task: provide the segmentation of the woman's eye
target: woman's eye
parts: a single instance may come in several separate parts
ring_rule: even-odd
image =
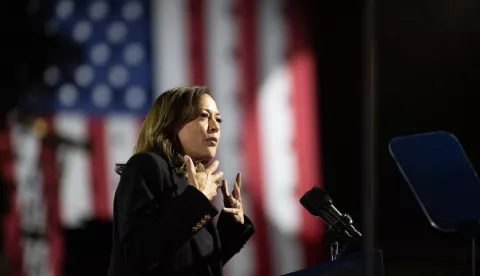
[[[222,118],[216,118],[217,122],[220,123],[222,122]]]
[[[209,114],[207,113],[201,113],[200,117],[204,118],[208,118],[209,116]]]

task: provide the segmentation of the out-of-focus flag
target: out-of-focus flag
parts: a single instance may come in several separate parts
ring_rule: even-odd
[[[13,123],[10,128],[9,141],[13,158],[12,172],[15,188],[10,196],[10,211],[5,220],[6,252],[13,276],[28,275],[61,275],[63,260],[62,227],[81,227],[83,221],[93,219],[111,220],[113,196],[118,180],[114,170],[114,162],[124,162],[131,156],[142,120],[152,101],[149,0],[83,1],[61,0],[47,0],[37,3],[46,10],[47,18],[46,31],[71,41],[81,47],[82,55],[78,63],[64,64],[53,64],[44,72],[44,81],[53,96],[45,98],[26,97],[22,104],[34,107],[42,114],[31,124]]]
[[[255,221],[256,233],[250,242],[225,267],[226,276],[279,275],[317,264],[322,251],[320,244],[323,232],[320,221],[313,218],[298,204],[298,199],[314,185],[322,185],[319,126],[317,122],[315,57],[308,37],[305,11],[310,1],[270,0],[99,0],[92,1],[49,0],[51,11],[50,29],[79,44],[83,50],[82,62],[64,67],[54,65],[45,71],[45,81],[55,93],[45,104],[51,112],[31,127],[12,125],[9,137],[14,160],[12,174],[17,188],[11,196],[12,209],[7,217],[6,232],[10,260],[16,260],[18,273],[25,275],[61,275],[62,243],[59,226],[80,227],[84,220],[93,218],[111,219],[112,197],[119,179],[113,172],[114,162],[125,162],[131,156],[141,122],[153,99],[166,89],[181,85],[209,85],[224,120],[218,158],[227,179],[231,184],[238,170],[243,173],[243,195],[245,212]],[[54,142],[40,138],[45,129],[49,129]],[[220,194],[215,201],[221,207]]]

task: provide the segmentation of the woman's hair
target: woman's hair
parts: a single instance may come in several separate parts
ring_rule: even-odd
[[[138,139],[134,149],[134,154],[142,152],[154,152],[159,154],[167,160],[175,169],[176,173],[185,175],[186,171],[182,146],[178,138],[178,133],[183,126],[189,122],[197,118],[201,112],[200,107],[201,99],[204,94],[209,94],[208,88],[204,87],[194,87],[184,86],[170,89],[164,92],[155,100],[142,124]],[[123,171],[125,164],[116,164],[115,171],[120,175]],[[198,162],[197,167],[198,171],[203,170],[203,165]]]

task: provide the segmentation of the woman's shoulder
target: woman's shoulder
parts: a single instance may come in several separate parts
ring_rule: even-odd
[[[151,164],[156,164],[161,167],[168,168],[168,163],[166,159],[164,157],[157,153],[153,152],[141,152],[135,154],[128,160],[127,165],[132,163]]]
[[[164,157],[157,153],[151,152],[139,152],[141,153],[136,153],[132,156],[129,159],[126,163],[122,164],[116,164],[115,172],[121,174],[129,168],[142,168],[148,170],[156,167],[168,172],[169,166],[167,161]]]

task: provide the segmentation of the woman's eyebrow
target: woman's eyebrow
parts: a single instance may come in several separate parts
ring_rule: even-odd
[[[210,113],[214,113],[216,115],[220,116],[222,115],[218,112],[215,112],[209,109],[205,108],[206,109],[202,109]]]

